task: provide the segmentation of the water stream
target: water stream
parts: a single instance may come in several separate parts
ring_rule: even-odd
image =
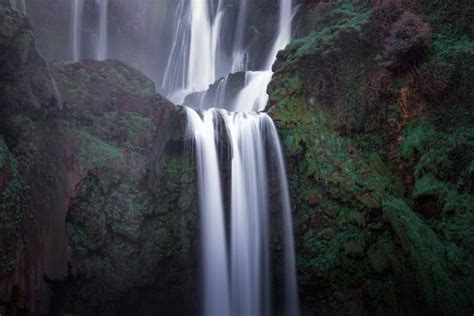
[[[83,9],[83,0],[73,0],[72,5],[72,19],[71,21],[72,25],[71,29],[72,37],[71,35],[72,43],[72,57],[73,61],[78,61],[81,57],[81,43],[82,45],[81,36],[82,23]]]
[[[108,50],[108,0],[97,0],[97,4],[99,8],[99,33],[97,47],[97,60],[104,60],[107,58]]]
[[[278,182],[280,200],[277,204],[282,221],[282,242],[284,258],[284,311],[284,315],[299,315],[291,211],[284,162],[276,128],[268,115],[258,112],[264,108],[268,100],[266,89],[272,77],[271,67],[278,51],[283,48],[291,40],[291,28],[292,8],[291,1],[281,1],[280,6],[279,24],[275,41],[262,71],[245,72],[245,84],[236,99],[231,112],[214,108],[203,110],[200,117],[197,110],[187,109],[189,129],[194,134],[199,181],[203,239],[204,293],[204,315],[271,315],[273,304],[272,300],[271,233],[269,179],[276,178]],[[226,127],[226,133],[232,149],[231,172],[231,206],[230,235],[226,237],[224,224],[223,191],[216,188],[211,188],[208,184],[219,185],[222,178],[217,160],[218,144],[217,140],[222,138],[214,122],[222,118]],[[236,40],[233,57],[233,70],[247,70],[243,56],[247,54],[241,42],[242,31],[240,24],[245,22],[245,18],[239,15]],[[208,31],[211,24],[200,21],[190,24],[203,29],[191,31],[191,41],[206,42],[202,37],[211,36]],[[203,76],[196,79],[192,68],[188,75],[201,82],[203,87],[208,84],[215,66],[207,66],[209,61],[201,58],[200,67],[208,67]],[[218,83],[213,107],[228,108],[225,104],[215,104],[222,101],[222,90],[228,85],[225,78]],[[191,49],[190,60],[197,60],[206,50]],[[276,175],[272,175],[267,167],[273,161],[276,165]],[[246,14],[246,1],[241,1],[240,14]],[[206,98],[202,95],[200,108],[209,108],[202,102]],[[200,12],[205,9],[205,1],[201,1],[198,6],[202,6]],[[198,17],[188,17],[202,19],[204,15],[198,14]],[[230,249],[225,249],[226,244],[230,244]],[[209,276],[210,270],[216,279]],[[227,271],[227,275],[222,276],[223,271]],[[187,87],[200,87],[196,84]],[[192,38],[199,35],[199,39]]]

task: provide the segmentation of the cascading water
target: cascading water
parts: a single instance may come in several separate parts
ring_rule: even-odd
[[[216,81],[217,62],[220,49],[219,44],[219,36],[224,10],[221,0],[218,3],[215,14],[210,14],[212,11],[212,1],[194,0],[181,0],[176,10],[178,23],[172,50],[168,60],[163,82],[161,87],[175,91],[169,96],[172,101],[180,104],[184,102],[184,97],[191,92],[205,90],[208,86]]]
[[[241,0],[239,4],[239,12],[235,38],[233,50],[233,55],[232,72],[245,71],[247,70],[247,53],[244,46],[244,37],[245,29],[247,25],[246,21],[247,19],[247,14],[248,0]]]
[[[283,48],[289,41],[291,36],[292,2],[283,0],[280,5],[278,34],[263,71],[246,73],[245,87],[241,90],[235,101],[234,112],[215,109],[205,110],[200,117],[197,111],[187,108],[188,123],[196,144],[196,152],[198,173],[203,237],[204,315],[272,315],[271,252],[271,224],[269,206],[270,200],[268,179],[272,176],[278,179],[280,200],[278,207],[281,211],[282,227],[282,244],[284,251],[284,315],[299,315],[291,213],[284,162],[276,128],[268,115],[255,112],[262,110],[269,99],[265,91],[272,77],[271,66],[279,49]],[[209,183],[220,186],[221,176],[217,156],[217,140],[222,138],[214,120],[222,119],[225,123],[227,136],[232,149],[231,178],[230,234],[226,237],[223,216],[223,193],[219,188],[211,187]],[[234,46],[234,59],[232,69],[245,70],[241,57],[246,51],[241,43]],[[221,102],[226,86],[226,79],[221,79],[217,85],[214,102]],[[272,160],[276,166],[276,175],[270,175],[267,166]],[[209,108],[202,104],[206,94],[201,94],[200,108]],[[243,0],[240,10],[245,12],[247,2]],[[243,31],[238,29],[236,38],[237,42]],[[208,68],[206,75],[214,70],[213,66]],[[211,24],[201,21],[192,25]],[[203,86],[209,78],[203,75]],[[196,32],[200,37],[207,33]],[[239,16],[239,23],[246,20]],[[224,105],[212,104],[212,106],[224,107]],[[193,72],[189,71],[188,76],[194,76]],[[230,249],[224,249],[227,243]],[[205,62],[199,66],[206,66]],[[197,56],[189,58],[194,60]]]
[[[223,201],[216,145],[214,137],[215,133],[214,123],[215,111],[204,112],[202,120],[194,110],[187,109],[188,125],[188,132],[194,138],[196,150],[200,204],[201,211],[203,254],[204,263],[203,269],[205,289],[204,296],[204,315],[230,315],[229,286],[228,277],[226,240],[225,234]]]
[[[95,51],[94,58],[100,61],[105,60],[108,56],[108,0],[96,0],[95,4],[98,9],[98,15],[97,32],[95,36]],[[74,0],[72,3],[71,35],[72,61],[79,61],[83,56],[83,38],[82,34],[83,30],[84,8],[84,0]]]
[[[231,218],[231,274],[232,312],[236,315],[268,315],[270,311],[270,271],[269,254],[270,250],[268,229],[269,225],[266,161],[264,151],[264,127],[262,119],[264,115],[259,115],[255,113],[247,113],[237,112],[233,114],[225,114],[227,128],[229,132],[229,137],[232,141]]]
[[[97,47],[97,60],[101,61],[107,59],[108,47],[108,0],[97,0],[97,4],[99,7],[99,33]]]

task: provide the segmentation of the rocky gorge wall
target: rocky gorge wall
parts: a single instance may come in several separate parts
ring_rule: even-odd
[[[88,59],[79,63],[47,62],[36,52],[33,34],[27,19],[16,11],[6,7],[0,7],[1,134],[0,141],[0,224],[0,311],[9,315],[64,313],[70,311],[83,314],[126,314],[140,306],[143,311],[164,309],[178,313],[189,313],[199,301],[195,283],[191,283],[198,268],[193,258],[199,258],[196,243],[197,212],[192,157],[184,152],[186,119],[184,111],[156,94],[153,82],[136,70],[116,61],[97,62]],[[181,303],[182,297],[188,297],[189,304]]]
[[[474,65],[474,50],[471,24],[474,6],[466,1],[454,1],[447,5],[440,1],[307,1],[309,8],[304,18],[306,37],[293,41],[279,56],[274,68],[276,72],[269,89],[270,97],[268,108],[278,127],[286,152],[294,212],[298,274],[301,295],[308,314],[381,314],[386,315],[429,314],[468,315],[473,308],[472,272],[474,265],[472,254],[474,209],[472,184],[474,104],[472,100]]]

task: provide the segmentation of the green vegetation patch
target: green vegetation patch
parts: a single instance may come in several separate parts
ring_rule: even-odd
[[[80,147],[77,159],[78,159],[79,164],[82,171],[86,170],[87,166],[90,166],[96,168],[114,166],[112,165],[120,166],[124,166],[126,163],[122,149],[93,136],[85,131],[78,131],[77,133],[80,143]]]

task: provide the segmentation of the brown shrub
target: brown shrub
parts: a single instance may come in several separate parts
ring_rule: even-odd
[[[389,69],[401,72],[405,71],[411,66],[415,65],[421,61],[427,54],[429,50],[431,34],[431,28],[429,24],[425,22],[418,16],[410,12],[404,12],[396,22],[392,26],[389,36],[385,41],[383,55],[386,65]]]

